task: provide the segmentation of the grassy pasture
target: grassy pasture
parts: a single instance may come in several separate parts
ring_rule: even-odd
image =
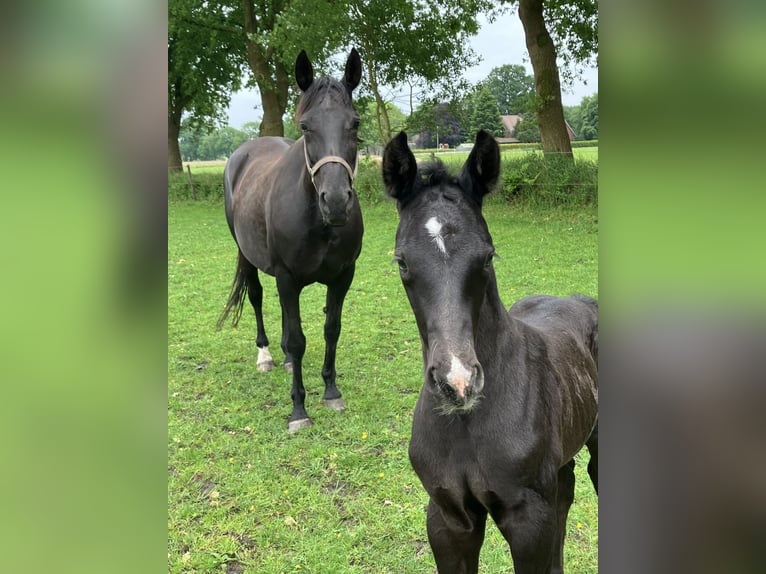
[[[390,201],[363,207],[366,230],[363,250],[345,306],[337,364],[340,388],[349,407],[341,414],[321,407],[322,381],[324,288],[315,284],[304,289],[301,304],[307,351],[304,360],[307,408],[315,426],[289,437],[286,420],[290,410],[290,376],[280,368],[268,374],[255,372],[255,321],[249,305],[238,328],[213,329],[233,278],[236,250],[224,220],[222,201],[178,202],[169,205],[168,297],[168,571],[172,573],[413,573],[436,572],[426,537],[424,508],[427,498],[407,459],[412,413],[422,379],[421,353],[415,322],[392,260],[397,217]],[[484,210],[500,257],[495,263],[501,297],[508,306],[516,299],[534,293],[566,295],[576,291],[597,296],[597,222],[595,209],[540,211],[515,207],[496,198],[489,200]],[[597,573],[598,520],[597,499],[585,474],[586,455],[578,455],[576,500],[568,522],[566,563],[569,573]],[[509,550],[494,524],[489,524],[481,559],[482,572],[513,572]],[[279,306],[274,279],[263,275],[265,322],[276,362],[281,363]]]

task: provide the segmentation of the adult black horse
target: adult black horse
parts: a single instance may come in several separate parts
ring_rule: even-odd
[[[429,540],[440,574],[477,572],[487,515],[491,516],[510,545],[516,574],[562,572],[566,518],[574,496],[574,455],[587,443],[591,456],[587,471],[597,489],[597,301],[580,295],[569,298],[538,296],[523,299],[506,311],[499,296],[493,265],[496,250],[481,211],[482,201],[498,179],[500,158],[497,142],[482,130],[459,176],[449,175],[440,161],[419,170],[403,131],[385,147],[382,170],[387,193],[397,200],[400,220],[396,236],[395,259],[420,332],[424,364],[424,383],[415,410],[409,454],[413,466],[430,497],[426,522]]]
[[[229,313],[234,311],[234,325],[239,321],[246,292],[254,309],[257,323],[258,370],[267,371],[274,367],[263,322],[262,306],[263,292],[257,270],[275,276],[282,312],[282,349],[285,355],[285,366],[292,374],[293,410],[288,422],[289,432],[310,426],[311,421],[305,409],[305,391],[302,376],[302,362],[306,343],[301,324],[299,297],[304,286],[317,282],[327,285],[324,332],[326,347],[322,374],[325,384],[324,405],[340,411],[346,406],[336,385],[336,350],[341,328],[342,307],[355,272],[355,262],[361,251],[363,224],[360,208],[353,186],[356,174],[359,118],[353,107],[351,94],[360,82],[362,69],[359,54],[353,48],[347,60],[343,82],[325,77],[314,79],[312,66],[304,50],[298,56],[295,67],[296,82],[303,93],[295,113],[303,136],[296,141],[280,137],[263,137],[243,143],[228,159],[224,173],[225,207],[227,221],[239,251],[237,268],[231,294],[218,324],[219,329]]]

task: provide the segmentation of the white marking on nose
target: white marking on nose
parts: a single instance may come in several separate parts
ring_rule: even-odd
[[[442,225],[435,216],[429,219],[426,223],[425,226],[432,239],[436,243],[437,247],[442,253],[446,255],[446,249],[443,238],[441,234]]]
[[[467,369],[463,364],[456,356],[452,355],[450,371],[447,375],[447,382],[453,386],[454,386],[461,398],[465,398],[465,391],[471,379],[472,374],[472,370]]]

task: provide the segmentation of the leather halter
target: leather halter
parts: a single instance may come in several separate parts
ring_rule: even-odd
[[[325,156],[318,160],[312,168],[308,157],[306,141],[304,137],[303,143],[306,166],[310,174],[312,183],[316,190],[316,185],[314,181],[314,177],[318,170],[324,165],[328,163],[339,163],[346,169],[353,185],[356,176],[358,167],[358,151],[356,155],[355,164],[353,170],[349,163],[342,157],[333,155]]]

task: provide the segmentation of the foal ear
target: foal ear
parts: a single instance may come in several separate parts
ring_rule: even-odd
[[[362,72],[362,68],[360,55],[355,48],[352,48],[347,60],[346,65],[344,79],[349,94],[358,86],[361,80]]]
[[[464,190],[470,195],[481,205],[484,196],[492,190],[498,179],[500,167],[500,153],[498,144],[492,136],[484,130],[480,130],[477,134],[474,146],[465,163],[459,176]]]
[[[313,70],[312,65],[304,49],[301,51],[297,58],[295,66],[295,75],[297,83],[301,91],[305,92],[309,88],[313,81]]]
[[[400,205],[406,200],[412,189],[417,173],[417,162],[407,143],[407,135],[403,130],[386,145],[383,155],[382,166],[382,172],[386,194],[397,200]]]

